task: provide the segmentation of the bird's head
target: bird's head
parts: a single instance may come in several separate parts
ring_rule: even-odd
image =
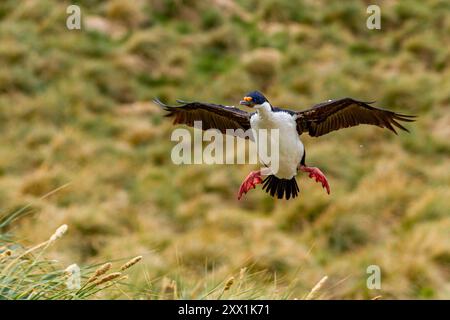
[[[253,91],[249,93],[240,101],[240,105],[242,105],[253,108],[258,108],[263,104],[268,101],[263,94],[258,91]]]

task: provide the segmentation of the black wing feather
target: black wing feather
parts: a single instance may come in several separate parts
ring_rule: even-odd
[[[407,122],[415,121],[415,116],[402,114],[387,110],[371,106],[371,102],[366,102],[360,101],[350,98],[342,98],[344,99],[332,100],[318,104],[307,110],[297,112],[297,129],[299,134],[307,131],[312,137],[317,137],[339,129],[356,126],[360,124],[368,124],[378,126],[382,128],[386,128],[397,134],[396,127],[402,130],[409,132],[404,126],[399,123],[400,121]]]
[[[237,108],[215,104],[198,102],[187,102],[179,100],[176,101],[181,104],[178,106],[170,106],[163,103],[159,99],[154,99],[153,101],[167,111],[166,117],[172,117],[174,120],[173,124],[184,124],[190,126],[194,126],[194,121],[202,121],[202,130],[217,129],[225,134],[227,129],[243,129],[244,131],[250,129],[250,118],[251,114]]]

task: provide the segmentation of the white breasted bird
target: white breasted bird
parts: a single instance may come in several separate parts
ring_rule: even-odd
[[[310,178],[315,178],[316,182],[320,182],[329,195],[330,191],[329,184],[324,174],[318,168],[307,166],[305,149],[299,136],[306,131],[311,137],[318,137],[338,129],[356,126],[360,124],[368,124],[386,128],[397,134],[395,127],[409,131],[398,122],[410,122],[414,121],[415,116],[402,114],[387,110],[373,107],[370,102],[364,102],[349,98],[331,100],[315,105],[309,109],[301,111],[293,111],[272,106],[263,94],[256,90],[247,94],[239,104],[255,109],[256,112],[251,113],[232,107],[208,103],[179,101],[180,106],[168,106],[157,99],[153,101],[169,112],[166,116],[174,118],[174,124],[184,124],[192,127],[195,121],[202,121],[202,130],[214,128],[225,134],[227,129],[238,129],[258,131],[260,129],[279,129],[279,167],[276,173],[272,172],[252,171],[241,184],[238,194],[238,199],[258,184],[263,184],[263,189],[272,196],[289,199],[297,196],[300,191],[296,181],[296,177],[298,170],[308,173]]]

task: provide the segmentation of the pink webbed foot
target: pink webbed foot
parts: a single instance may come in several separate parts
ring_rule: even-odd
[[[238,199],[239,201],[242,197],[244,193],[245,195],[250,189],[254,189],[255,188],[257,184],[261,184],[262,183],[262,179],[261,172],[259,171],[253,171],[249,173],[249,174],[246,178],[242,183],[239,190],[238,195]]]
[[[328,194],[330,194],[330,189],[329,184],[326,177],[325,176],[321,171],[321,170],[315,167],[313,167],[301,166],[300,169],[305,172],[308,172],[310,178],[314,178],[316,181],[321,183],[323,188],[325,188]]]

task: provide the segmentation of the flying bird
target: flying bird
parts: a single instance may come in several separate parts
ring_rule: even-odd
[[[250,172],[241,185],[238,192],[238,200],[258,184],[263,184],[263,189],[273,197],[290,199],[297,197],[300,190],[296,180],[296,176],[299,170],[308,173],[310,177],[321,183],[326,192],[330,195],[330,187],[326,177],[318,167],[307,166],[305,148],[299,136],[306,132],[313,137],[318,137],[339,129],[365,124],[373,125],[390,130],[397,135],[396,128],[409,132],[400,122],[410,122],[415,121],[415,116],[402,114],[372,106],[372,102],[365,102],[350,98],[331,100],[315,105],[308,109],[301,111],[294,111],[273,106],[261,92],[255,91],[249,93],[240,101],[241,105],[257,110],[251,113],[242,110],[235,107],[209,103],[178,101],[181,105],[175,106],[169,106],[157,99],[153,101],[169,112],[165,115],[174,119],[172,123],[194,126],[194,121],[202,121],[202,130],[214,128],[225,134],[227,129],[239,129],[257,131],[261,129],[279,129],[279,168],[277,172],[264,172],[260,170]]]

